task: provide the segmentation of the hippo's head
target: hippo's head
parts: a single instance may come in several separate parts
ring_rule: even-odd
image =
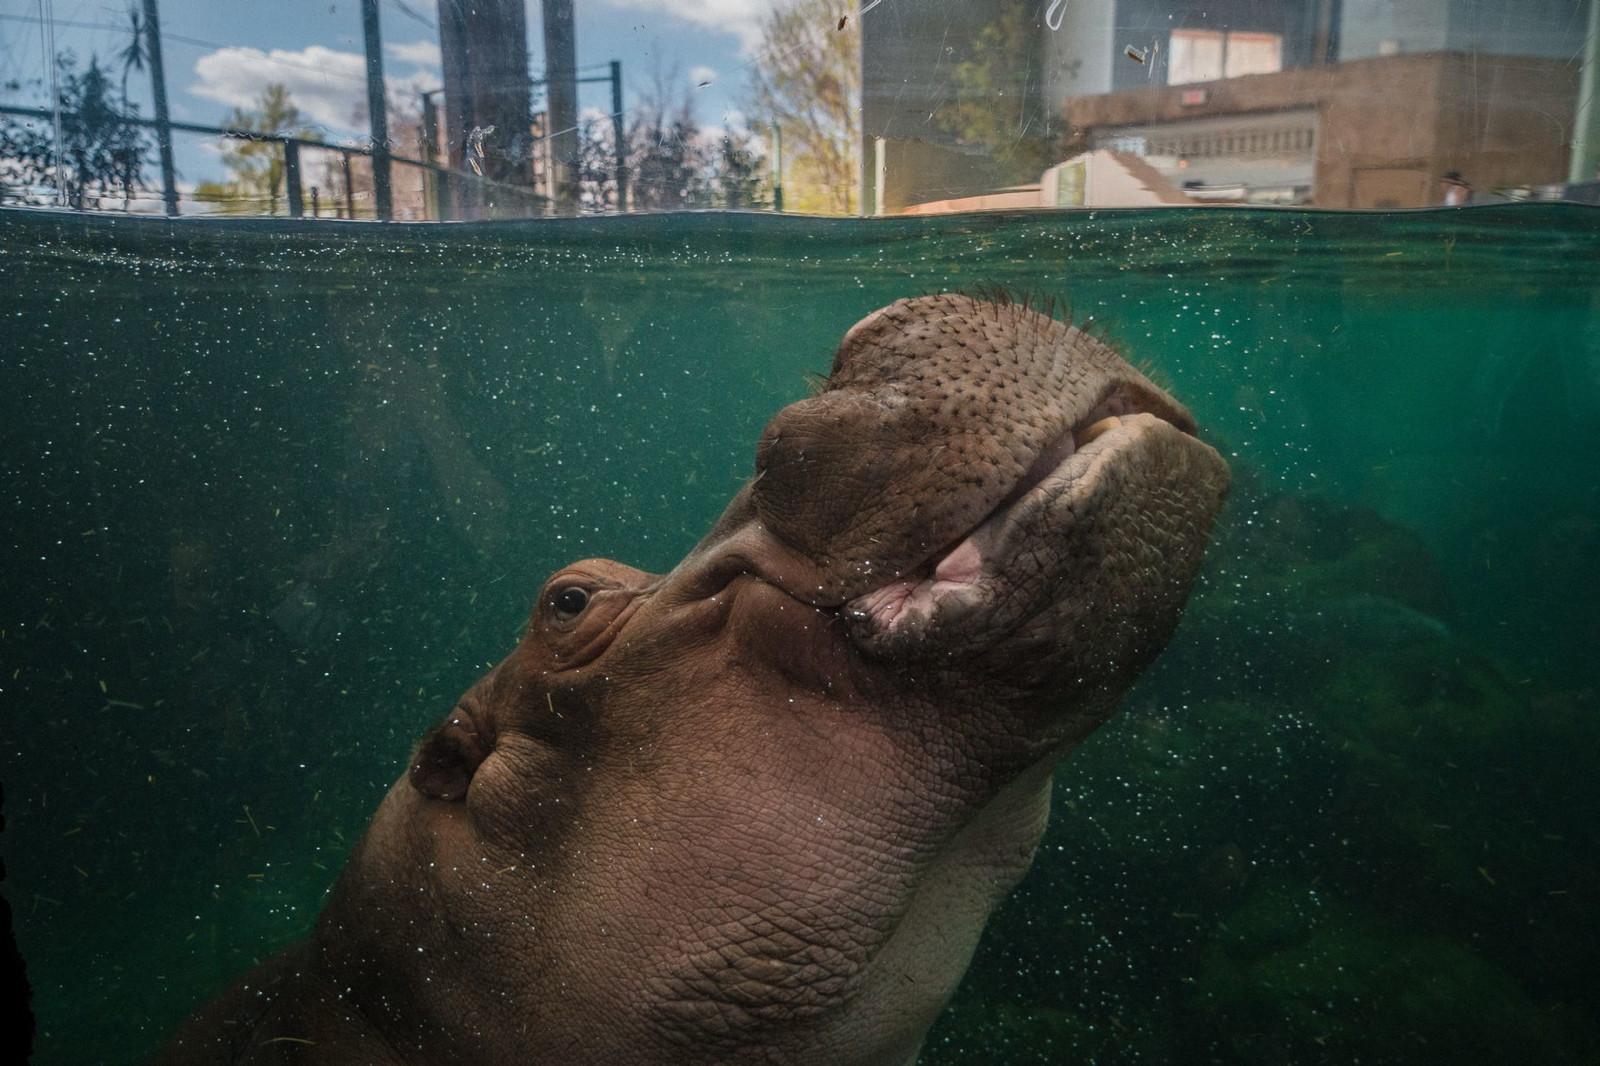
[[[1184,409],[1098,340],[1021,306],[948,295],[896,302],[848,332],[823,391],[778,413],[758,444],[756,474],[693,553],[664,577],[593,559],[561,570],[544,584],[524,639],[419,745],[407,775],[391,790],[323,914],[309,963],[350,1024],[371,1025],[403,1060],[636,1064],[907,1062],[963,972],[990,909],[1026,869],[1047,817],[1049,776],[1060,757],[1105,719],[1174,629],[1229,476]]]

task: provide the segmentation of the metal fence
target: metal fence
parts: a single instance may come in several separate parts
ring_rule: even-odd
[[[551,199],[527,187],[494,181],[478,174],[450,169],[433,162],[401,156],[369,146],[339,144],[306,137],[171,121],[164,124],[169,131],[278,145],[282,154],[286,211],[289,217],[307,217],[307,190],[312,193],[311,217],[359,218],[355,205],[355,184],[351,161],[356,156],[371,163],[380,153],[388,163],[416,169],[423,176],[425,216],[437,220],[451,220],[463,217],[463,196],[471,196],[477,205],[490,205],[489,213],[500,216],[533,217],[550,214]],[[330,198],[330,212],[326,216],[321,212],[319,186],[307,186],[302,159],[303,149],[333,153],[340,157],[343,174],[343,196]],[[53,122],[58,117],[53,110],[0,105],[0,114]],[[120,120],[125,124],[159,131],[162,124],[157,120],[124,115]],[[179,214],[177,189],[170,187],[163,190],[168,214]],[[393,216],[392,203],[375,205],[370,216],[386,221]],[[63,123],[77,122],[78,116],[65,110],[58,115]]]

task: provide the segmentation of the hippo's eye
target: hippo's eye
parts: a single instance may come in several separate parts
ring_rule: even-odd
[[[554,595],[551,602],[556,614],[563,620],[571,619],[583,611],[589,603],[590,595],[586,589],[578,586],[569,586]]]

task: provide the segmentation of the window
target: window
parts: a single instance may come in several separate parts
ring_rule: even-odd
[[[1174,85],[1280,71],[1282,67],[1282,36],[1277,34],[1240,31],[1225,33],[1217,30],[1179,29],[1171,33],[1168,73],[1168,83]]]
[[[1229,78],[1255,74],[1271,73],[1282,70],[1282,38],[1279,34],[1244,32],[1233,32],[1226,36],[1224,76]]]
[[[1175,85],[1193,82],[1214,80],[1223,77],[1224,34],[1219,31],[1182,29],[1171,33],[1168,82]]]

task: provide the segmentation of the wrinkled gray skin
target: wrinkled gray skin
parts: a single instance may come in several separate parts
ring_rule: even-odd
[[[965,969],[990,910],[1027,870],[1047,817],[1051,769],[1107,716],[1174,629],[1229,476],[1184,410],[1099,341],[1024,308],[948,295],[899,302],[868,317],[846,334],[825,390],[780,412],[761,436],[755,476],[691,555],[664,577],[605,560],[580,561],[549,578],[521,643],[425,737],[351,857],[309,941],[264,964],[190,1022],[164,1053],[168,1062],[670,1064],[908,1064]]]

